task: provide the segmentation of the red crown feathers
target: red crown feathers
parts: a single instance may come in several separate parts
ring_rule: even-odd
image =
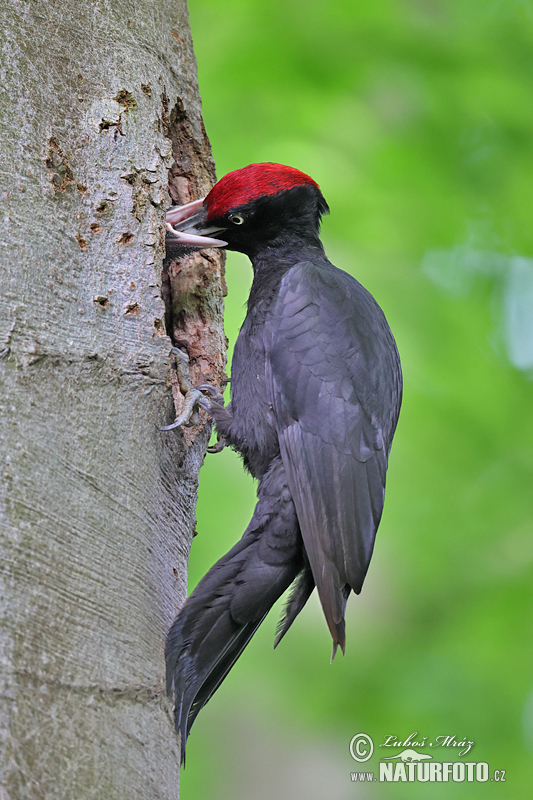
[[[311,185],[319,188],[317,183],[306,174],[292,167],[271,163],[261,163],[250,165],[227,174],[216,183],[204,200],[207,207],[207,222],[219,218],[230,210],[246,204],[252,200],[262,196],[269,196],[285,190],[304,185]]]

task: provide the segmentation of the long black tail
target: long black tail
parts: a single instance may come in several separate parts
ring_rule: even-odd
[[[274,603],[289,586],[302,570],[308,571],[296,514],[280,459],[275,459],[258,488],[258,502],[251,521],[241,540],[209,570],[185,603],[168,634],[166,645],[167,691],[175,697],[175,725],[181,736],[182,761],[185,753],[186,741],[195,718],[222,682]],[[296,603],[290,600],[283,627],[284,634],[303,606],[313,588],[307,576],[303,593],[300,589]]]

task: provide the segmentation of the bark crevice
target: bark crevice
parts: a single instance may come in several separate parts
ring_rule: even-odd
[[[188,353],[191,380],[194,385],[207,382],[223,387],[227,381],[225,373],[226,343],[223,333],[223,297],[225,293],[224,269],[225,252],[215,249],[186,254],[179,258],[167,257],[164,262],[162,278],[162,295],[165,306],[165,326],[173,344]],[[202,121],[200,128],[201,138],[196,135],[180,97],[170,111],[167,94],[165,90],[161,96],[164,131],[171,142],[173,162],[169,170],[169,191],[173,204],[180,205],[205,196],[216,180],[213,160],[200,160],[200,155],[211,149]],[[182,398],[178,383],[173,380],[173,391],[177,414],[181,409]],[[202,412],[200,425],[210,424]],[[186,435],[185,440],[190,441],[191,437]]]

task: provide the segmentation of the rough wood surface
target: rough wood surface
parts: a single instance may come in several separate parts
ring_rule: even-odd
[[[9,0],[0,6],[2,25],[2,79],[0,87],[1,192],[0,289],[0,792],[1,800],[175,800],[179,793],[178,749],[163,691],[163,647],[165,631],[185,593],[188,552],[194,529],[198,474],[210,429],[202,425],[186,434],[161,434],[157,426],[174,419],[169,373],[171,341],[166,334],[161,279],[169,170],[175,200],[198,197],[212,185],[214,170],[201,118],[194,57],[185,2],[164,3],[159,0],[61,0]],[[190,347],[194,375],[217,380],[223,373],[220,262],[210,255],[189,265],[171,265],[166,287],[173,335]]]

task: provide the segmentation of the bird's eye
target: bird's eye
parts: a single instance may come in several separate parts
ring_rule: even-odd
[[[233,224],[238,225],[242,225],[244,222],[244,217],[240,215],[234,214],[235,215],[230,215],[229,219]]]

